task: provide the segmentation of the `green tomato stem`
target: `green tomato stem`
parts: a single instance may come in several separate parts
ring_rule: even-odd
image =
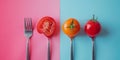
[[[95,15],[93,13],[93,20],[95,20]]]
[[[71,30],[72,29],[74,28],[74,24],[73,26],[74,22],[73,19],[70,26]]]
[[[96,22],[98,18],[97,16],[96,19],[94,13],[93,16],[92,20]]]

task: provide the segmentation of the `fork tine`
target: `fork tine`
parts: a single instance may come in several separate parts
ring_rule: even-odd
[[[27,17],[26,19],[26,31],[30,30],[29,29],[29,22]]]
[[[27,21],[28,27],[28,31],[30,31],[30,21],[29,17]]]
[[[28,17],[27,20],[27,31],[30,31],[30,21]]]
[[[24,18],[24,23],[25,31],[32,31],[32,18]]]
[[[26,32],[27,27],[27,23],[25,22],[27,22],[25,17],[24,20],[24,28]]]
[[[32,31],[32,18],[30,18],[30,31]]]

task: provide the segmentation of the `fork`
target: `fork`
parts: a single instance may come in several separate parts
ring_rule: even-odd
[[[29,41],[33,33],[32,22],[32,18],[24,18],[24,30],[25,28],[24,33],[27,38],[26,45],[26,60],[30,60],[29,51]]]

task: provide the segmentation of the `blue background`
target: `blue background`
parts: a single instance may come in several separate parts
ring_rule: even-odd
[[[100,33],[97,37],[95,41],[95,54],[96,60],[120,60],[120,0],[60,0],[61,3],[60,8],[61,12],[60,10],[61,27],[63,23],[66,19],[67,19],[72,17],[78,19],[81,25],[81,30],[79,34],[75,37],[73,43],[74,41],[74,60],[92,60],[92,47],[91,40],[85,33],[83,29],[84,28],[84,24],[90,19],[91,19],[93,14],[94,14],[98,17],[98,21],[101,23],[102,27],[102,29]],[[62,28],[60,38],[61,41],[60,46],[60,60],[70,60],[70,39],[62,32]]]

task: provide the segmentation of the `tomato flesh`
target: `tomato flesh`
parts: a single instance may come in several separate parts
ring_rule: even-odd
[[[37,26],[37,29],[39,33],[42,33],[48,37],[52,36],[56,28],[56,24],[55,20],[51,17],[45,16],[47,17],[43,17],[39,22]]]

